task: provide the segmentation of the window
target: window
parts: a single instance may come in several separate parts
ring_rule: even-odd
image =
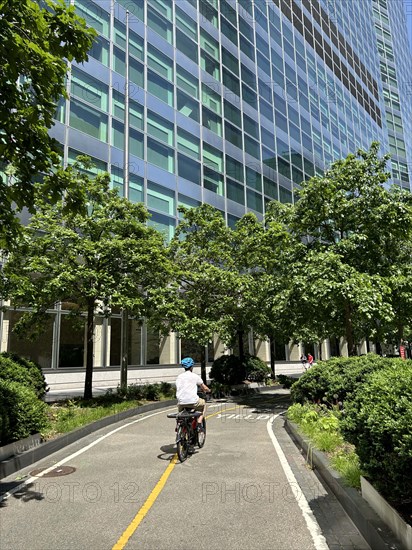
[[[154,73],[148,69],[148,85],[147,87],[148,91],[169,105],[173,106],[173,85],[168,82]]]
[[[227,198],[236,202],[243,205],[245,204],[244,187],[240,184],[227,178],[226,187]]]
[[[259,194],[251,190],[247,189],[246,191],[247,201],[247,207],[256,211],[260,213],[262,213],[263,209],[263,205],[262,196]]]
[[[106,111],[108,108],[108,86],[84,73],[75,67],[73,66],[71,78],[71,94],[98,108]]]
[[[185,55],[195,63],[198,64],[198,48],[196,43],[186,36],[183,32],[176,28],[176,47]]]
[[[204,84],[202,84],[202,103],[217,114],[220,115],[222,114],[221,103],[221,96],[210,88]]]
[[[239,64],[238,59],[227,50],[223,47],[222,48],[222,64],[238,76],[239,76]]]
[[[262,178],[261,174],[249,167],[246,167],[246,184],[256,190],[260,192],[262,191]]]
[[[143,134],[131,128],[130,127],[129,134],[129,146],[130,154],[142,159],[144,158],[144,138]]]
[[[104,142],[107,142],[108,136],[108,118],[107,116],[84,104],[73,98],[70,103],[70,126]]]
[[[266,195],[272,199],[278,200],[278,195],[277,182],[274,181],[264,176],[263,178],[264,192]]]
[[[214,59],[209,55],[202,50],[201,53],[201,68],[211,75],[217,80],[220,80],[220,67],[219,62]]]
[[[243,164],[240,162],[234,159],[228,155],[226,155],[226,174],[232,178],[236,178],[238,180],[242,182],[244,182]]]
[[[224,110],[225,118],[227,119],[234,124],[240,127],[240,129],[242,125],[241,120],[241,111],[236,107],[230,103],[225,99],[224,102]]]
[[[223,174],[220,174],[209,168],[205,166],[204,169],[204,177],[203,182],[204,188],[209,190],[223,197],[224,191],[224,179]]]
[[[174,125],[165,119],[159,116],[148,109],[147,114],[147,131],[151,136],[156,138],[162,141],[166,144],[172,146],[174,145]]]
[[[175,11],[176,9],[175,16],[176,22],[176,26],[185,34],[197,42],[197,23],[192,19],[182,10],[176,6]]]
[[[204,127],[210,130],[220,136],[222,136],[222,122],[221,117],[217,115],[208,109],[204,107],[202,109],[202,123]]]
[[[132,58],[130,59],[129,70],[129,77],[131,82],[142,88],[144,88],[144,68],[143,64],[140,63]]]
[[[163,17],[158,15],[149,5],[147,8],[147,25],[163,38],[171,44],[173,44],[173,27],[172,23]]]
[[[239,97],[240,95],[240,88],[239,79],[233,75],[224,68],[223,69],[223,84],[235,94],[235,96]]]
[[[184,93],[177,90],[177,110],[182,114],[187,117],[199,122],[199,104]]]
[[[242,149],[242,132],[237,128],[231,125],[229,122],[225,121],[225,139],[227,140],[237,147],[241,149]]]
[[[203,141],[203,165],[212,168],[220,172],[223,172],[223,153],[217,149],[208,144]]]
[[[192,75],[187,71],[178,65],[177,64],[176,73],[177,71],[176,78],[176,84],[194,98],[199,99],[199,84],[198,79]]]
[[[168,79],[168,80],[173,81],[173,61],[168,57],[155,48],[149,44],[148,49],[147,58],[148,66],[155,70],[160,74]]]
[[[147,181],[147,199],[148,207],[162,212],[166,214],[173,215],[175,214],[175,195],[174,191],[170,190],[159,185],[151,181]]]
[[[259,125],[253,120],[248,116],[245,113],[243,116],[244,131],[248,133],[257,139],[259,138]]]
[[[106,66],[109,66],[109,41],[103,38],[102,36],[98,35],[94,40],[92,47],[89,51],[88,54],[92,57],[100,62]]]
[[[244,137],[245,147],[245,151],[252,156],[259,160],[260,160],[260,147],[258,142],[247,135],[245,133]]]
[[[174,173],[174,150],[161,144],[150,138],[147,138],[147,161],[171,173]]]
[[[132,202],[143,202],[143,188],[144,182],[143,178],[133,173],[129,173],[129,200]]]
[[[199,138],[195,137],[190,133],[178,127],[177,132],[177,147],[179,151],[191,156],[192,158],[200,159],[200,142]]]
[[[84,18],[87,24],[97,30],[99,34],[103,35],[104,37],[109,38],[110,16],[107,12],[99,8],[97,4],[94,3],[89,0],[76,0],[75,8],[77,13],[83,18]]]
[[[200,164],[192,159],[178,152],[178,175],[181,177],[200,185],[201,181],[201,171]]]

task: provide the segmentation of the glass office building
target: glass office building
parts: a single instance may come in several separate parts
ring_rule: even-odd
[[[206,202],[221,210],[230,226],[249,210],[261,217],[269,200],[294,201],[294,190],[302,181],[322,172],[330,163],[376,140],[393,155],[391,166],[394,182],[411,190],[412,152],[412,62],[408,47],[404,10],[400,0],[254,0],[73,0],[77,12],[99,32],[86,65],[73,64],[68,82],[70,99],[60,102],[52,134],[64,145],[64,163],[71,163],[80,152],[91,156],[98,170],[110,171],[113,186],[132,201],[144,201],[151,214],[151,223],[170,238],[179,219],[177,208],[180,204],[191,207]],[[82,333],[76,335],[76,346],[71,340],[69,322],[63,306],[50,314],[50,353],[42,364],[46,367],[81,366],[84,350]],[[148,334],[144,327],[135,330],[134,364],[178,362],[182,344],[171,347],[164,357],[157,336]],[[96,357],[96,366],[120,365],[121,318],[96,322],[101,341],[101,357]],[[125,90],[129,90],[129,176],[126,189],[124,178]],[[62,360],[62,347],[67,350],[67,358]],[[128,56],[126,60],[126,36],[128,35]]]

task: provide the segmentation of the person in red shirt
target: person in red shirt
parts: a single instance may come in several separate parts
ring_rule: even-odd
[[[307,358],[309,366],[310,368],[313,364],[314,360],[313,356],[309,353],[308,352]]]

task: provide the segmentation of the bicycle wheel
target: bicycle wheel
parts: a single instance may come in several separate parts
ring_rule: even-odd
[[[177,434],[177,451],[178,457],[181,462],[185,461],[188,455],[189,443],[189,436],[188,431],[186,426],[179,426]]]
[[[206,421],[204,417],[202,421],[203,431],[198,431],[197,434],[197,443],[199,448],[201,448],[204,446],[206,437]]]

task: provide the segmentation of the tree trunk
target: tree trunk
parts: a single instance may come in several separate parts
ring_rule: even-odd
[[[276,374],[275,371],[275,342],[274,338],[270,338],[270,363],[272,374],[272,378],[274,379]]]
[[[205,346],[201,346],[200,354],[201,360],[201,377],[203,381],[204,384],[206,384],[206,359]]]
[[[86,348],[86,372],[85,376],[84,399],[91,399],[93,395],[92,394],[93,362],[93,347],[94,325],[94,313],[95,299],[91,297],[88,301],[87,312],[87,325]]]
[[[238,337],[239,355],[240,361],[243,362],[244,360],[244,352],[243,337],[244,331],[242,330],[238,330]]]
[[[356,356],[356,348],[354,339],[352,319],[351,312],[350,304],[346,302],[345,307],[345,330],[346,340],[348,348],[348,356]]]
[[[129,359],[128,355],[129,343],[129,330],[128,312],[127,308],[123,308],[123,320],[122,327],[123,325],[122,340],[122,356],[120,376],[120,386],[122,390],[126,390],[127,388],[128,369]]]
[[[245,358],[243,340],[244,331],[241,328],[238,332],[239,355],[240,363],[240,371],[239,376],[242,381],[246,379]]]

